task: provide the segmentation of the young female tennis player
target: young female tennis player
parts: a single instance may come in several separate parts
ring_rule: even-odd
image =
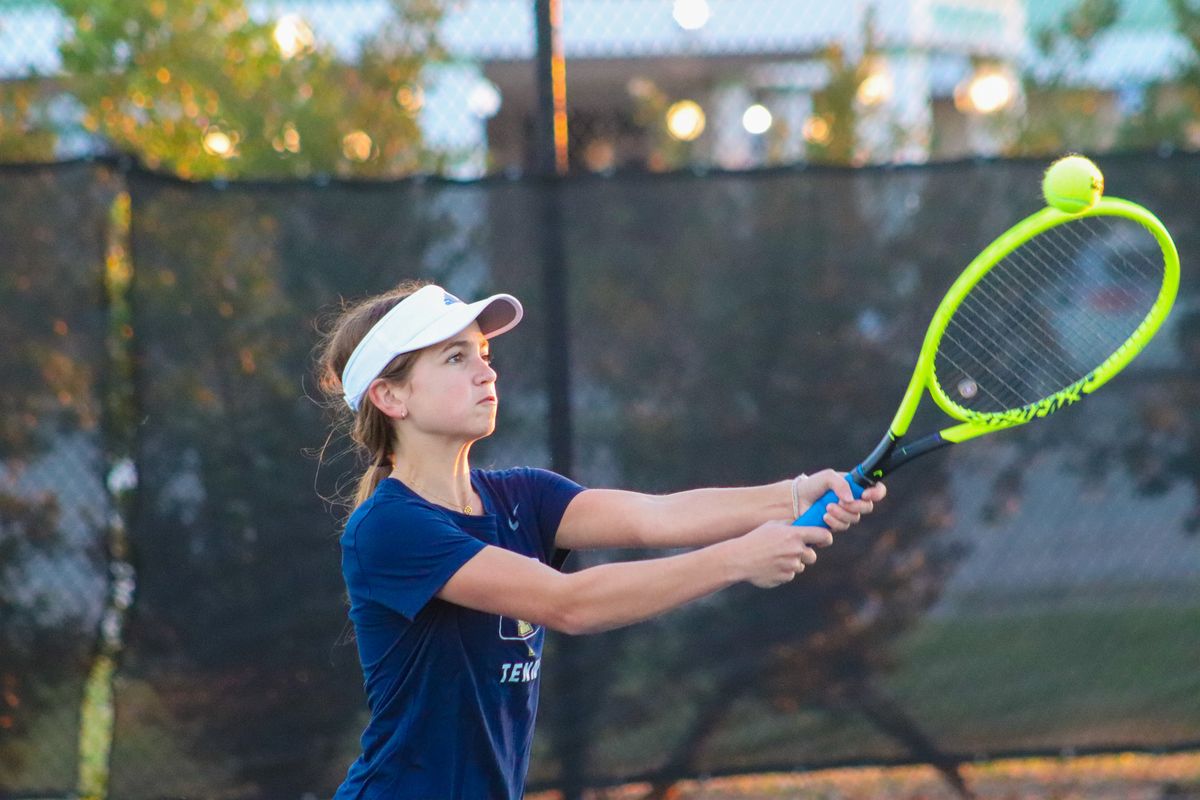
[[[516,326],[524,312],[517,299],[503,294],[467,304],[435,285],[408,284],[343,309],[321,344],[318,366],[322,390],[352,411],[352,439],[370,456],[341,539],[342,564],[372,718],[361,738],[362,750],[335,798],[402,798],[406,800],[511,800],[522,796],[534,726],[545,627],[574,634],[608,630],[652,617],[741,581],[768,588],[787,582],[816,560],[815,548],[833,541],[826,529],[793,527],[788,523],[829,488],[843,500],[830,505],[824,521],[835,531],[845,530],[885,495],[881,484],[855,502],[843,477],[830,470],[758,487],[701,489],[663,496],[584,488],[562,476],[540,469],[472,470],[468,459],[471,446],[496,428],[497,374],[490,365],[490,340]],[[699,547],[670,557],[598,566],[567,575],[557,570],[570,549],[613,547],[677,548]]]

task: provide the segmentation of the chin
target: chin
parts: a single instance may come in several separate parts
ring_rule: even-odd
[[[492,435],[497,427],[494,419],[486,422],[468,426],[464,431],[464,435],[471,440],[476,440],[488,437]]]

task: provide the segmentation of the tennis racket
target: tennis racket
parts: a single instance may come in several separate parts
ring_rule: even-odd
[[[1179,281],[1179,257],[1169,233],[1155,216],[1136,203],[1105,197],[1083,212],[1070,213],[1048,206],[1016,224],[984,249],[955,281],[939,305],[928,328],[913,374],[888,432],[868,457],[846,476],[855,497],[900,466],[936,449],[1025,424],[1071,405],[1103,386],[1135,358],[1160,328],[1175,299]],[[926,391],[954,424],[913,439],[907,429]],[[838,500],[830,490],[792,524],[827,527],[822,520],[828,505]]]

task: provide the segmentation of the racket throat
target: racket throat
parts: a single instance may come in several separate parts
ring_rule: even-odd
[[[905,444],[904,437],[897,437],[889,431],[865,460],[851,472],[856,480],[860,480],[864,486],[873,485],[895,469],[913,459],[932,451],[953,443],[943,438],[939,433],[931,434]]]

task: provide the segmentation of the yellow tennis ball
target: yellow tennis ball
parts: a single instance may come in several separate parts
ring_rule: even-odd
[[[1097,166],[1083,155],[1070,155],[1057,160],[1046,170],[1042,183],[1043,195],[1048,205],[1068,213],[1079,213],[1091,207],[1101,198],[1104,188],[1104,178]]]

